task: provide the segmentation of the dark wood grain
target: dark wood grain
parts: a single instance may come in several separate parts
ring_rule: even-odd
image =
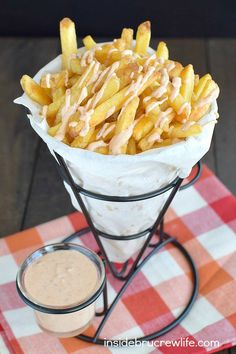
[[[216,158],[217,174],[226,185],[236,194],[236,140],[235,136],[236,128],[236,121],[235,117],[236,105],[236,67],[235,63],[236,53],[236,39],[230,39],[226,40],[218,39],[213,39],[208,41],[208,52],[210,69],[213,74],[215,79],[219,85],[221,90],[220,96],[218,101],[219,107],[220,117],[217,129],[216,128],[215,136],[217,149],[216,150]]]
[[[26,72],[30,74],[37,72],[39,68],[55,56],[57,45],[57,41],[49,39],[0,39],[1,52],[0,69],[0,83],[1,89],[0,102],[1,106],[0,115],[0,163],[1,167],[0,182],[1,189],[0,208],[0,235],[8,234],[20,230],[24,214],[32,178],[32,174],[39,142],[38,138],[29,126],[24,109],[17,105],[13,104],[13,99],[19,96],[22,92],[20,88],[19,81],[21,75]]]
[[[34,175],[32,186],[23,224],[23,228],[27,228],[38,224],[44,222],[51,220],[60,216],[68,214],[74,210],[67,192],[64,187],[61,177],[60,177],[56,167],[56,163],[50,153],[45,143],[41,142],[39,155]]]

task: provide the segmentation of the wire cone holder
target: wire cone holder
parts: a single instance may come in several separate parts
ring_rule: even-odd
[[[121,344],[122,339],[117,340],[100,337],[100,333],[107,322],[111,314],[119,300],[131,282],[141,269],[155,253],[168,244],[171,244],[179,250],[187,262],[190,268],[192,276],[192,291],[187,304],[180,314],[170,323],[159,330],[139,338],[131,338],[127,340],[127,344],[137,341],[147,341],[152,340],[166,333],[175,327],[184,319],[191,309],[198,294],[198,274],[194,263],[190,255],[184,247],[178,242],[176,238],[169,235],[164,231],[164,216],[178,190],[182,190],[188,188],[200,177],[201,171],[201,162],[197,162],[197,172],[190,182],[182,186],[183,179],[178,177],[166,186],[160,189],[141,195],[125,197],[119,196],[109,196],[95,193],[84,189],[76,184],[63,158],[54,151],[58,164],[59,172],[65,182],[69,184],[78,203],[86,219],[88,226],[64,239],[63,242],[69,242],[91,231],[96,241],[99,248],[99,254],[110,271],[113,276],[123,282],[123,285],[110,305],[108,307],[108,298],[106,280],[103,285],[103,310],[95,315],[103,317],[93,337],[81,334],[76,337],[82,340],[96,344],[103,345],[107,343],[116,345]],[[88,197],[111,202],[131,202],[144,200],[158,196],[170,190],[170,193],[153,226],[139,233],[127,236],[112,235],[102,232],[95,227],[88,210],[84,203],[81,195]],[[101,241],[101,237],[112,240],[121,241],[132,240],[148,234],[148,236],[133,262],[129,267],[129,260],[123,263],[121,269],[117,269],[113,262],[110,261]],[[158,236],[158,241],[151,242],[155,236]],[[145,250],[149,250],[148,254],[144,256]]]

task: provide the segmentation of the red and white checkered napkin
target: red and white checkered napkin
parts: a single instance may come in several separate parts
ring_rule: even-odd
[[[219,341],[220,347],[228,347],[236,344],[236,303],[235,299],[236,285],[236,200],[208,169],[204,166],[203,175],[195,186],[179,193],[174,201],[166,219],[166,231],[178,238],[194,258],[200,277],[200,294],[190,314],[174,329],[159,339],[166,340],[192,339],[195,347],[175,347],[167,342],[158,348],[147,346],[136,348],[135,353],[200,353],[217,350],[215,344],[207,345],[206,341]],[[87,225],[82,214],[75,213],[0,240],[0,354],[8,353],[6,347],[12,352],[30,354],[96,353],[123,353],[125,349],[109,348],[88,344],[74,338],[60,339],[44,334],[35,323],[32,310],[21,301],[16,292],[15,285],[15,277],[19,265],[29,253],[47,243],[56,242]],[[103,330],[102,335],[107,338],[138,337],[157,330],[173,320],[187,302],[191,289],[191,281],[188,266],[178,251],[170,245],[150,259],[124,294]],[[109,300],[113,299],[121,285],[120,281],[113,279],[108,273]],[[97,249],[96,243],[90,233],[78,241],[93,249]],[[87,333],[91,334],[101,318],[96,318]],[[132,353],[134,348],[125,350]]]

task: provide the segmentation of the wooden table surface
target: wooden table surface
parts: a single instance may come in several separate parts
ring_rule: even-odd
[[[0,164],[1,168],[0,179],[1,192],[0,203],[0,236],[10,234],[69,213],[73,211],[70,201],[55,167],[55,163],[49,154],[45,145],[32,130],[27,120],[26,113],[23,108],[13,103],[13,99],[19,96],[22,92],[19,82],[21,76],[26,73],[32,76],[43,66],[59,53],[59,40],[54,38],[0,38],[1,55],[0,60],[0,85],[1,89],[0,102]],[[216,127],[211,148],[204,160],[207,164],[234,194],[236,190],[236,141],[235,137],[236,127],[236,67],[235,63],[236,51],[236,39],[167,39],[171,58],[178,60],[184,64],[193,63],[196,73],[203,74],[209,71],[221,88],[221,93],[218,101],[219,105],[220,119]],[[152,46],[156,47],[157,40],[153,40]],[[231,349],[230,353],[236,353],[235,349]],[[229,353],[229,350],[221,352]]]

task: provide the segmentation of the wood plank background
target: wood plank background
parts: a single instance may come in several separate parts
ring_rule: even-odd
[[[47,221],[73,211],[70,201],[55,167],[55,163],[51,157],[45,145],[32,130],[26,118],[26,113],[22,107],[13,104],[13,99],[21,94],[19,79],[25,72],[33,76],[38,70],[59,53],[59,44],[58,39],[33,38],[29,39],[19,38],[0,38],[1,57],[0,62],[0,85],[1,89],[0,102],[1,106],[0,113],[0,164],[1,168],[0,179],[1,192],[0,205],[0,237]],[[236,67],[235,63],[236,51],[236,39],[167,39],[167,43],[170,49],[171,58],[178,60],[184,64],[193,63],[196,72],[203,74],[207,72],[211,73],[220,86],[221,90],[219,101],[220,120],[216,127],[211,148],[204,160],[234,194],[236,190],[236,165],[235,161],[236,145],[235,133],[236,129],[236,120],[234,116],[236,109]],[[157,40],[153,40],[152,46],[156,47]],[[230,354],[235,353],[235,349],[231,349]],[[230,351],[226,350],[222,354]]]

